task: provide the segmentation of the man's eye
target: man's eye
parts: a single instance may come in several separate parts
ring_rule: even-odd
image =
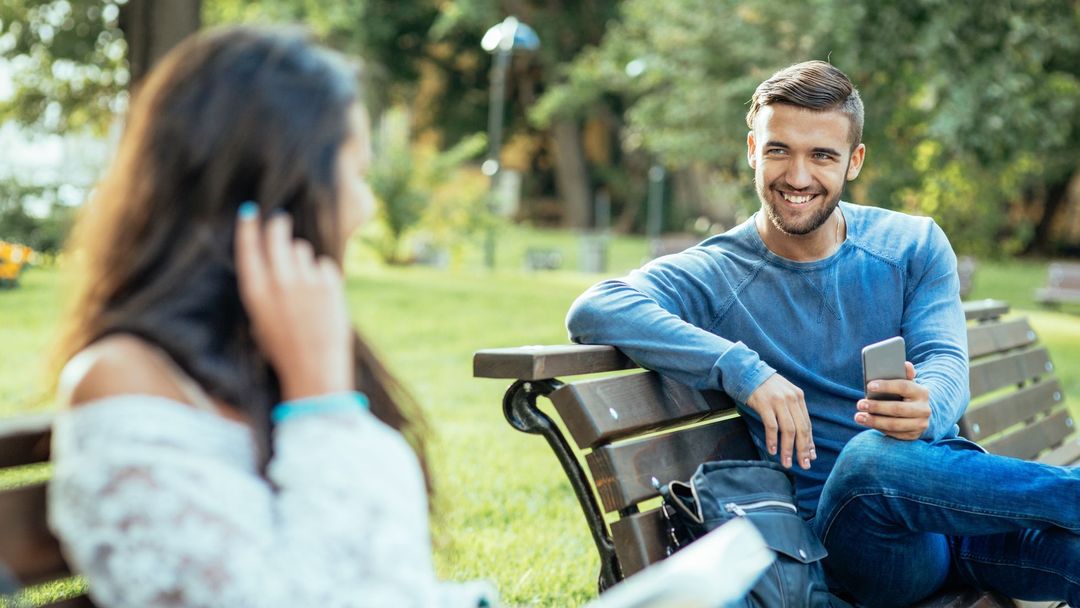
[[[772,148],[767,150],[766,149],[766,154],[772,155],[776,155],[783,154],[786,152],[784,149],[776,148]]]

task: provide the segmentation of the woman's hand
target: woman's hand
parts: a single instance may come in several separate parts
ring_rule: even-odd
[[[315,258],[311,244],[304,240],[292,238],[292,218],[284,213],[274,215],[262,226],[255,203],[244,203],[239,210],[235,243],[235,256],[240,296],[251,322],[255,340],[277,373],[285,401],[328,393],[354,390],[352,334],[345,302],[343,279],[336,263],[326,256]]]

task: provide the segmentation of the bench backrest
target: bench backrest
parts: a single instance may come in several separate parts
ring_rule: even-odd
[[[658,506],[656,485],[688,477],[705,460],[759,458],[743,419],[738,415],[730,398],[719,392],[699,392],[649,371],[565,383],[546,379],[631,368],[635,365],[610,346],[563,346],[479,351],[474,358],[474,376],[518,379],[505,400],[508,419],[517,429],[549,435],[559,431],[557,425],[527,424],[547,416],[541,412],[530,413],[521,408],[541,395],[548,396],[577,450],[570,449],[565,437],[547,436],[575,488],[591,528],[601,555],[601,588],[605,587],[667,556],[666,530]],[[1073,427],[1045,348],[1036,345],[1036,335],[1025,319],[1000,320],[1009,307],[1001,302],[985,301],[965,304],[969,325],[972,394],[979,398],[961,425],[965,435],[985,442],[989,450],[1025,458],[1076,459],[1072,451],[1078,444],[1064,442]],[[575,463],[564,454],[572,450]]]
[[[1052,262],[1048,268],[1048,278],[1047,287],[1058,289],[1067,289],[1076,290],[1080,289],[1080,263],[1070,262]]]
[[[1080,460],[1080,444],[1077,440],[1074,420],[1066,405],[1060,381],[1054,376],[1054,366],[1046,348],[1038,343],[1037,335],[1025,317],[1006,320],[987,318],[969,327],[970,385],[972,399],[960,423],[961,434],[977,442],[992,453],[1061,465],[1072,464]]]
[[[38,605],[69,608],[94,608],[85,593],[85,585],[73,578],[70,570],[60,551],[59,544],[46,525],[46,488],[48,469],[51,414],[38,414],[0,421],[0,496],[0,561],[23,586],[66,580],[70,583],[59,593],[65,598]]]

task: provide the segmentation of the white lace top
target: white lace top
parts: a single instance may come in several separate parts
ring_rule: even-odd
[[[49,488],[49,520],[75,570],[87,576],[93,600],[102,607],[140,606],[315,607],[359,606],[473,607],[495,603],[489,585],[438,583],[433,572],[425,490],[415,455],[400,435],[364,411],[306,416],[287,420],[277,427],[267,481],[257,471],[255,443],[247,426],[162,397],[130,395],[107,398],[61,413],[55,421],[53,443],[54,475]]]

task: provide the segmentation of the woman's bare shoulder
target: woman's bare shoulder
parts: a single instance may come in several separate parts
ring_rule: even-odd
[[[119,395],[136,394],[159,396],[182,402],[188,402],[184,394],[159,360],[162,356],[156,347],[138,337],[127,334],[117,334],[102,338],[74,356],[67,364],[61,374],[58,395],[61,406],[73,407],[96,400]]]

